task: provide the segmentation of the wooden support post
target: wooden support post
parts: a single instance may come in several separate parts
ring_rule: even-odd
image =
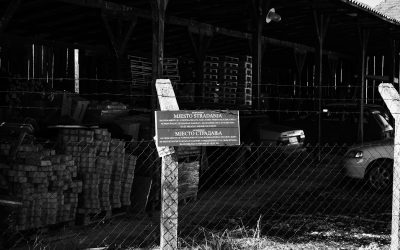
[[[161,200],[160,243],[160,250],[177,250],[178,209],[178,161],[173,147],[157,147],[159,154],[162,159],[161,184]],[[161,111],[175,110],[179,110],[179,108],[170,80],[160,80],[156,80],[156,89]]]
[[[318,93],[318,141],[319,145],[321,144],[322,134],[322,91],[323,69],[323,51],[324,41],[327,33],[330,17],[325,17],[323,13],[318,13],[315,9],[313,12],[315,23],[317,33],[318,43],[318,64],[316,64],[317,68],[319,89]],[[320,161],[320,149],[318,155]]]
[[[155,87],[155,80],[161,78],[163,74],[164,47],[164,37],[165,15],[166,9],[168,4],[168,0],[150,0],[151,5],[152,9],[152,17],[153,37],[152,42],[153,40],[152,57],[152,73],[153,83],[151,87],[152,98],[151,102],[151,106],[154,111],[157,106],[157,101]]]
[[[361,78],[361,83],[360,104],[360,111],[359,128],[358,141],[361,143],[365,142],[364,141],[364,113],[365,97],[365,93],[366,71],[366,53],[369,36],[369,30],[365,29],[366,28],[361,28],[360,30],[359,28],[361,47]]]
[[[391,237],[391,250],[399,250],[399,226],[400,204],[400,112],[400,96],[392,84],[387,83],[379,84],[379,91],[385,103],[395,120],[395,127],[394,150],[393,182],[392,207],[392,214]]]
[[[260,110],[261,104],[260,95],[261,97],[261,79],[262,75],[261,73],[262,65],[263,43],[263,28],[265,20],[266,11],[271,1],[269,0],[253,0],[254,14],[253,22],[254,20],[255,29],[252,38],[252,54],[253,60],[252,71],[252,108],[255,110]]]
[[[115,33],[111,27],[110,18],[107,14],[107,13],[108,12],[103,10],[101,16],[109,38],[116,57],[118,58],[123,57],[124,53],[125,53],[128,42],[132,35],[132,33],[137,23],[137,17],[136,15],[132,15],[129,25],[129,26],[125,34],[121,31],[123,30],[122,24],[122,20],[120,19],[118,20],[119,26],[118,32]]]
[[[205,32],[201,30],[197,31],[193,29],[189,28],[188,29],[188,33],[191,40],[192,44],[196,57],[197,64],[196,77],[196,82],[199,83],[203,83],[203,77],[204,61],[206,54],[207,51],[210,45],[211,41],[213,37],[213,33],[211,32]],[[201,101],[202,91],[202,85],[196,83],[195,88],[195,102],[199,102]],[[195,36],[195,33],[198,33],[198,37]]]
[[[129,26],[125,34],[124,35],[123,28],[123,20],[117,16],[117,23],[118,29],[111,29],[110,17],[110,13],[103,9],[102,14],[102,19],[108,35],[113,51],[116,57],[117,75],[118,79],[122,79],[122,74],[123,76],[122,70],[123,60],[127,45],[132,35],[133,30],[137,23],[137,16],[133,14],[132,15]],[[117,32],[112,31],[116,30]]]
[[[21,3],[21,0],[12,0],[10,4],[8,6],[0,20],[0,33],[4,33],[3,32],[7,26],[8,26],[9,22],[14,15]]]
[[[304,67],[305,62],[307,57],[307,52],[299,49],[294,49],[294,54],[297,71],[298,75],[298,79],[299,91],[298,90],[299,96],[302,96],[302,74]]]
[[[389,53],[388,57],[389,59],[388,68],[389,68],[388,72],[389,80],[390,83],[394,83],[395,73],[396,58],[395,54],[396,48],[396,40],[392,39],[390,39]]]
[[[74,49],[74,77],[75,81],[74,86],[75,93],[79,94],[80,90],[79,75],[79,49]]]
[[[373,88],[372,92],[373,90],[372,95],[373,103],[375,103],[375,95],[376,81],[377,80],[373,79],[373,87],[371,88]],[[376,73],[376,57],[374,54],[373,59],[373,74],[375,77]]]

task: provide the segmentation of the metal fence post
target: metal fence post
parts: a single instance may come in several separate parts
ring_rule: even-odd
[[[177,249],[178,208],[178,164],[173,147],[157,147],[160,157],[162,157],[161,186],[161,198],[160,231],[160,250],[173,250]],[[156,88],[161,111],[174,110],[179,110],[178,104],[170,80],[158,79],[156,82]]]
[[[397,91],[392,84],[387,83],[383,83],[379,85],[379,91],[389,110],[393,116],[395,120],[395,127],[394,150],[393,182],[392,207],[391,248],[393,250],[398,250],[399,246],[399,221],[400,199],[400,134],[400,96]]]

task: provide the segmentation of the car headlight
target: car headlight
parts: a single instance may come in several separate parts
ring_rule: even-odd
[[[351,151],[349,154],[350,157],[357,158],[362,158],[363,156],[363,152],[361,151]]]

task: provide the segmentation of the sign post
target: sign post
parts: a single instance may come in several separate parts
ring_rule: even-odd
[[[160,249],[165,250],[173,250],[177,249],[177,243],[178,235],[177,237],[178,219],[178,164],[173,147],[157,147],[158,152],[160,157],[162,157],[161,184],[161,197],[160,240]],[[156,82],[156,89],[161,110],[179,110],[179,107],[170,80],[162,79],[158,79]]]
[[[194,110],[192,111],[160,111],[156,112],[156,119],[157,140],[158,146],[223,146],[240,145],[239,112],[237,111],[209,110]]]
[[[392,208],[391,246],[391,250],[398,250],[399,246],[399,222],[400,200],[400,96],[396,89],[394,88],[392,84],[387,83],[383,83],[379,85],[379,91],[385,103],[395,120],[395,128],[394,151],[393,181]]]
[[[208,110],[180,111],[178,105],[173,88],[170,81],[166,79],[158,79],[156,82],[156,89],[161,111],[155,111],[155,121],[156,133],[155,140],[159,156],[162,157],[161,188],[161,222],[160,249],[164,250],[168,249],[177,249],[178,207],[178,163],[173,146],[217,146],[240,145],[239,111],[212,111]]]

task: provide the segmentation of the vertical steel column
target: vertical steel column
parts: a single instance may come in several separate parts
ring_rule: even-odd
[[[361,83],[360,104],[360,112],[359,131],[359,136],[358,141],[361,143],[365,142],[364,141],[364,115],[365,95],[365,91],[366,69],[366,53],[369,35],[369,30],[363,28],[360,30],[361,48],[361,61],[362,59],[361,66]]]
[[[252,46],[253,66],[252,81],[253,79],[252,90],[252,106],[254,110],[260,110],[261,104],[260,100],[261,84],[261,79],[262,75],[261,72],[263,48],[263,42],[262,38],[264,19],[266,10],[271,0],[253,0],[253,6],[255,11],[254,16],[254,20],[255,28],[252,39]]]
[[[196,83],[194,92],[195,94],[195,102],[201,102],[203,95],[203,85],[200,83],[203,83],[204,64],[205,56],[206,58],[206,53],[210,45],[211,41],[213,37],[213,33],[210,31],[204,31],[200,30],[196,31],[190,28],[189,27],[188,33],[191,40],[194,51],[196,58],[197,67],[196,68]],[[195,36],[194,32],[198,32],[198,37]]]
[[[318,98],[318,141],[319,145],[321,144],[322,134],[322,92],[323,70],[323,49],[324,41],[326,36],[328,25],[329,25],[330,17],[325,17],[322,13],[318,13],[316,10],[313,11],[316,28],[318,41],[318,57],[319,61],[318,66],[318,81],[319,85]],[[320,161],[320,149],[319,151],[318,157]]]
[[[153,36],[152,43],[152,73],[151,96],[151,104],[152,110],[157,110],[157,96],[155,86],[156,79],[160,79],[163,74],[164,47],[164,36],[165,18],[165,14],[168,3],[168,0],[150,0],[151,5],[152,9],[152,18]]]

